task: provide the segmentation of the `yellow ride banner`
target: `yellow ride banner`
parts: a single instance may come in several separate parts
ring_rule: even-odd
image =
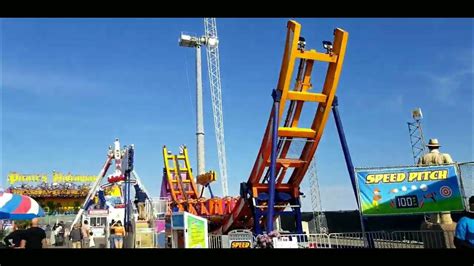
[[[45,174],[23,174],[16,172],[10,172],[7,177],[7,180],[10,185],[17,183],[47,183],[50,181],[53,183],[91,183],[96,181],[97,176],[87,175],[73,175],[69,173],[68,174],[64,174],[60,172],[53,171],[51,178]]]

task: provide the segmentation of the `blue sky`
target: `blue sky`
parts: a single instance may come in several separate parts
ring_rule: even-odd
[[[195,94],[194,51],[177,46],[180,31],[202,34],[204,30],[202,18],[178,19],[1,19],[1,26],[1,161],[0,165],[3,183],[9,171],[50,174],[54,170],[79,174],[97,174],[104,163],[107,148],[117,136],[123,144],[136,144],[136,169],[152,194],[158,196],[163,164],[161,149],[164,144],[175,152],[180,144],[187,144],[195,167]],[[423,127],[427,138],[437,138],[456,161],[473,161],[473,19],[295,19],[302,24],[302,35],[307,39],[307,47],[322,50],[321,40],[332,40],[332,30],[338,26],[349,32],[348,48],[338,90],[341,114],[355,167],[407,165],[413,163],[406,122],[410,120],[410,109],[421,107],[424,114]],[[272,103],[271,91],[277,83],[286,31],[286,18],[241,19],[217,19],[220,48],[224,119],[230,193],[237,196],[240,182],[247,180],[259,148]],[[322,205],[327,210],[352,209],[356,206],[334,122],[330,117],[317,153]],[[218,169],[207,69],[203,69],[207,169]],[[320,84],[323,78],[321,65],[317,65],[312,84]],[[310,210],[309,196],[304,201],[304,209]],[[306,180],[301,189],[310,194]],[[214,190],[220,195],[220,184],[214,184]]]

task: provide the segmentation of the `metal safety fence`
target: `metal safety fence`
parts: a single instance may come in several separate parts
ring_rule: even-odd
[[[290,241],[295,241],[297,244],[298,248],[331,248],[331,244],[330,242],[329,235],[320,233],[316,234],[288,234],[282,235],[282,237],[286,238]]]
[[[232,248],[232,244],[233,242],[244,243],[248,243],[248,247],[252,248],[255,242],[255,238],[250,230],[236,230],[235,231],[231,231],[228,235],[208,235],[209,243],[209,248],[215,249],[222,248]]]
[[[333,233],[327,234],[285,234],[280,237],[297,244],[292,248],[316,248],[314,249],[323,248],[343,249],[364,248],[389,249],[406,249],[441,248],[454,248],[453,242],[454,236],[454,231],[397,231],[389,232],[385,231],[367,232],[357,232]],[[230,235],[209,235],[209,248],[217,249],[222,248],[231,248],[230,242]],[[252,242],[255,243],[255,237]]]
[[[388,232],[384,231],[372,232],[367,232],[364,234],[360,232],[338,233],[332,233],[328,235],[332,248],[391,248],[406,249],[429,248],[454,248],[453,240],[454,238],[454,231],[398,231]]]
[[[153,213],[152,217],[157,218],[162,218],[167,214],[169,213],[169,205],[170,203],[168,199],[166,198],[156,197],[152,197],[151,200],[151,206],[149,207],[153,212]]]
[[[226,235],[208,235],[209,247],[211,249],[217,249],[228,248],[229,246],[229,245],[225,243],[228,242],[228,236]]]

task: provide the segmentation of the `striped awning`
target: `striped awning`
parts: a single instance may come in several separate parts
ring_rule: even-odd
[[[35,200],[25,195],[6,193],[0,192],[0,219],[21,220],[29,220],[38,217],[44,216],[44,211]]]

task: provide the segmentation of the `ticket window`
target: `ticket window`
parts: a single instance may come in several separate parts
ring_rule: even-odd
[[[105,227],[107,224],[107,218],[105,217],[90,217],[90,226],[95,227]]]
[[[107,217],[95,217],[93,216],[89,218],[89,221],[90,227],[94,237],[104,237],[107,229]]]

